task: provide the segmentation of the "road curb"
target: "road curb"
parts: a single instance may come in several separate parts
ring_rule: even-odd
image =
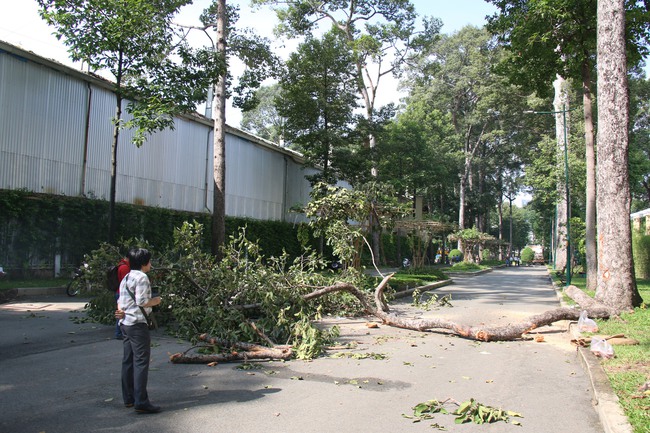
[[[605,433],[635,433],[620,404],[619,399],[612,388],[609,379],[597,357],[586,347],[577,347],[583,367],[588,374],[592,386],[593,396],[593,403]],[[563,307],[568,307],[563,296],[563,287],[555,283],[549,273],[549,279],[555,290],[558,298]],[[575,322],[569,322],[569,331],[573,338],[578,338],[582,335],[574,326],[570,326]]]
[[[491,272],[494,270],[491,268],[487,269],[485,269],[477,271],[467,272],[449,272],[443,271],[447,276],[452,277],[472,277],[480,275]]]

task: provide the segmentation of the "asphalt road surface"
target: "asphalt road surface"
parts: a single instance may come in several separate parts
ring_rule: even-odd
[[[141,415],[123,407],[120,388],[121,341],[113,340],[113,327],[81,322],[85,300],[58,296],[21,297],[0,307],[0,433],[150,432],[163,433],[187,432],[191,433],[426,432],[438,431],[432,424],[445,427],[448,432],[599,433],[604,432],[592,403],[593,394],[588,376],[583,368],[575,348],[571,346],[566,322],[537,330],[545,342],[528,341],[481,343],[451,336],[443,332],[419,332],[387,327],[367,328],[370,318],[328,318],[321,325],[341,327],[340,344],[353,343],[351,349],[336,348],[314,361],[260,362],[251,370],[236,369],[239,364],[201,365],[174,365],[167,360],[170,354],[186,350],[191,345],[155,331],[148,391],[153,403],[164,407],[161,414]],[[453,306],[428,310],[415,309],[407,298],[391,305],[395,313],[412,318],[436,315],[466,324],[506,324],[560,305],[543,267],[504,268],[473,278],[455,278],[454,284],[436,290],[439,295],[451,294]],[[431,399],[444,400],[449,398],[461,402],[472,398],[486,405],[521,413],[520,426],[502,422],[487,425],[455,424],[453,415],[438,414],[432,419],[415,423],[402,415],[412,415],[414,405]],[[377,353],[382,360],[363,356]]]

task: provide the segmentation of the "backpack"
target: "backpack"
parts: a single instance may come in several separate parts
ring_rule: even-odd
[[[107,281],[106,287],[108,291],[115,292],[119,289],[120,281],[118,275],[118,266],[116,265],[109,268],[106,274],[106,283]]]

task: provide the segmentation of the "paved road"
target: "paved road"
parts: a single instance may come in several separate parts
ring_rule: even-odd
[[[358,342],[352,353],[380,353],[386,356],[384,360],[324,357],[310,362],[301,361],[260,363],[260,369],[244,371],[229,363],[211,367],[200,365],[174,365],[168,362],[168,354],[185,350],[189,344],[158,334],[154,339],[149,389],[152,401],[165,409],[158,415],[138,415],[122,406],[119,385],[121,342],[111,339],[113,327],[73,323],[70,317],[82,317],[83,301],[60,296],[38,296],[0,305],[0,433],[167,432],[212,433],[432,432],[431,423],[438,423],[451,432],[598,433],[604,432],[592,403],[592,388],[575,349],[570,344],[565,325],[540,329],[547,342],[479,343],[435,332],[422,333],[386,327],[367,329],[365,319],[330,318],[324,325],[337,324],[341,329],[341,342]],[[437,290],[441,294],[451,293],[453,307],[429,311],[415,310],[406,300],[394,304],[394,312],[410,317],[440,315],[467,324],[506,323],[559,305],[543,268],[504,268],[478,277],[456,279],[454,284]],[[416,404],[431,399],[451,398],[462,401],[474,398],[482,403],[522,413],[521,427],[503,423],[488,425],[455,425],[451,415],[437,415],[434,420],[415,423],[403,417]]]

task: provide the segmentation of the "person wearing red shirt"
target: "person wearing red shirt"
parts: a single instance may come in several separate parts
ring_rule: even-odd
[[[122,258],[118,264],[118,269],[117,271],[120,284],[124,278],[130,271],[129,256],[131,252],[130,250],[126,257]],[[119,318],[116,322],[115,333],[115,339],[123,340],[123,335],[120,328],[119,323]],[[119,285],[115,295],[115,299],[117,304],[119,297]]]

